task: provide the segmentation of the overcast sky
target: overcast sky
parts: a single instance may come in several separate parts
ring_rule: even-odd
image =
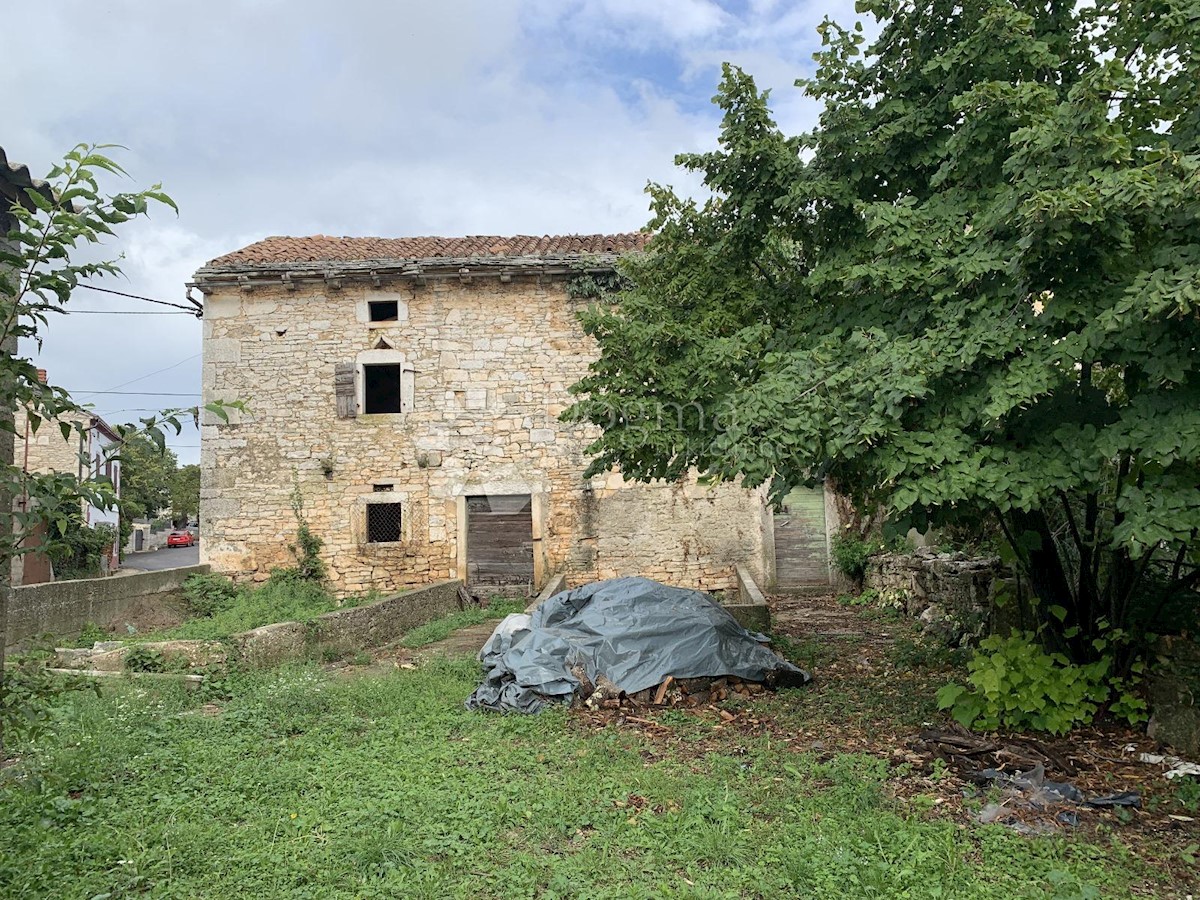
[[[600,233],[640,229],[649,218],[644,186],[651,180],[691,191],[695,185],[672,165],[674,153],[712,148],[720,117],[712,101],[723,60],[739,64],[770,89],[776,118],[789,134],[811,127],[818,111],[791,83],[812,73],[817,26],[826,14],[845,25],[855,20],[850,0],[821,2],[673,0],[442,0],[438,2],[271,0],[28,0],[5,11],[5,42],[5,118],[0,147],[39,174],[77,142],[115,142],[130,148],[117,155],[138,188],[160,181],[181,207],[125,229],[110,250],[124,253],[125,279],[100,281],[106,287],[170,301],[182,301],[185,281],[207,260],[269,235],[423,235]],[[38,360],[53,380],[116,424],[170,405],[191,405],[197,398],[88,392],[124,390],[198,395],[200,379],[200,322],[186,315],[73,315],[53,320]],[[79,290],[71,309],[157,311],[163,308]],[[182,463],[198,461],[198,435],[190,428],[172,442]]]

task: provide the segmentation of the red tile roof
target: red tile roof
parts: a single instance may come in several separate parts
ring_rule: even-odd
[[[213,268],[284,265],[291,263],[336,262],[357,262],[377,260],[429,260],[438,258],[475,259],[581,256],[596,254],[613,254],[643,249],[649,236],[643,232],[610,235],[526,236],[470,236],[457,238],[429,237],[396,238],[315,236],[307,237],[270,237],[213,260],[207,265]]]

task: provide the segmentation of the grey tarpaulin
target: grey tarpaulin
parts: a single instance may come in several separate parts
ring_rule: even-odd
[[[486,672],[484,681],[467,700],[467,708],[506,711],[539,712],[548,702],[569,700],[581,683],[569,670],[580,665],[592,684],[601,674],[629,694],[660,684],[669,675],[678,678],[733,676],[748,680],[793,685],[808,682],[809,675],[770,651],[704,592],[672,587],[645,578],[629,577],[596,582],[552,596],[529,614],[511,615],[500,624],[479,654]]]

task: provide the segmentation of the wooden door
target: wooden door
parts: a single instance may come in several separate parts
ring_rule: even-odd
[[[530,495],[486,495],[466,497],[467,523],[467,581],[471,587],[521,589],[526,592],[532,588],[534,573],[534,561],[532,531],[532,504]]]
[[[782,509],[774,512],[774,528],[776,571],[776,587],[780,590],[798,589],[830,583],[823,488],[813,488],[799,488],[787,494]]]

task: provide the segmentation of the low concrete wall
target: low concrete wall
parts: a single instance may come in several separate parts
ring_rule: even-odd
[[[293,622],[274,623],[231,636],[239,657],[253,667],[269,667],[286,661],[309,658],[321,647],[331,647],[342,651],[380,647],[393,642],[414,628],[457,611],[461,608],[459,594],[462,581],[448,580],[385,598],[367,605],[325,613],[309,623]]]
[[[180,597],[183,582],[188,575],[209,573],[209,565],[199,565],[126,576],[54,582],[15,588],[12,592],[8,613],[8,642],[15,645],[44,634],[73,635],[81,631],[89,621],[103,627],[117,621],[123,613],[145,598],[174,599]]]
[[[356,649],[378,647],[391,643],[418,626],[460,610],[459,589],[463,583],[458,580],[446,580],[426,587],[404,592],[366,605],[334,611],[317,617],[312,627],[313,641],[320,646],[329,646],[341,649]]]
[[[309,622],[283,622],[266,625],[229,637],[235,656],[253,667],[267,667],[287,661],[307,659],[322,647],[330,647],[343,651],[380,647],[393,642],[414,628],[457,611],[461,608],[459,598],[460,581],[450,580],[385,598],[370,604],[326,613]],[[137,645],[106,641],[86,650],[59,650],[57,664],[62,668],[122,671],[126,656],[137,647],[161,653],[165,659],[181,659],[193,666],[219,665],[227,661],[226,645],[220,642],[180,640]]]
[[[744,628],[753,631],[770,631],[770,612],[765,597],[750,573],[745,567],[738,565],[736,569],[737,591],[735,602],[726,602],[722,604]]]
[[[556,594],[568,589],[567,585],[566,576],[562,574],[558,574],[551,577],[544,587],[525,609],[525,613],[530,613],[548,599]]]

